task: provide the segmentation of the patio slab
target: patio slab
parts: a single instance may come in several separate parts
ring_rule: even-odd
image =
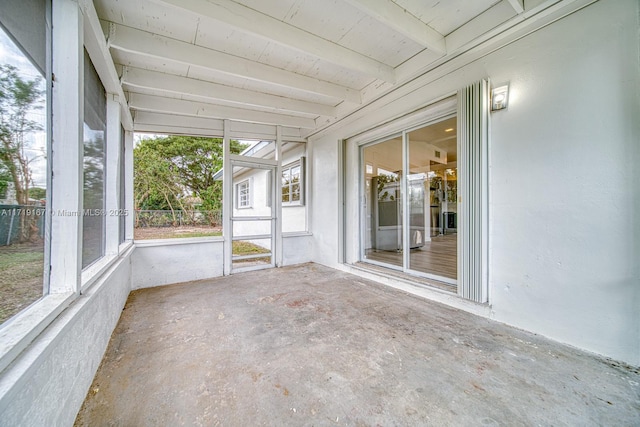
[[[238,426],[261,425],[348,425],[353,426],[468,425],[640,425],[640,372],[636,369],[507,326],[407,294],[349,274],[314,264],[244,273],[221,278],[135,291],[131,293],[90,391],[76,421],[76,426],[217,425]]]

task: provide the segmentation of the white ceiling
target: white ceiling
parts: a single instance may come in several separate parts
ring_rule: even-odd
[[[471,45],[478,36],[526,12],[521,0],[235,0],[95,0],[95,6],[114,64],[134,117],[134,129],[138,117],[153,118],[160,123],[169,116],[185,116],[287,126],[309,134],[321,124],[330,123],[363,106],[362,95],[370,87],[383,87],[388,90],[403,83],[396,69],[422,70],[428,64],[459,53],[464,45]],[[202,133],[207,124],[201,124],[197,133]]]

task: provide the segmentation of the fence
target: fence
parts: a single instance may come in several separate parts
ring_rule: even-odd
[[[195,211],[177,210],[173,211],[167,210],[137,210],[135,213],[135,227],[163,227],[186,226],[220,226],[222,223],[222,211]]]
[[[23,236],[34,237],[32,232],[37,228],[37,234],[41,239],[44,235],[45,213],[46,211],[44,207],[38,206],[8,205],[0,205],[0,246],[7,246],[21,241]],[[29,228],[29,230],[23,230],[23,228]]]

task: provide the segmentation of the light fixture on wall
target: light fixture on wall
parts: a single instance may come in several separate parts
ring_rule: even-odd
[[[495,111],[507,108],[508,104],[509,92],[509,84],[503,84],[505,85],[498,86],[492,89],[491,94],[491,111]]]

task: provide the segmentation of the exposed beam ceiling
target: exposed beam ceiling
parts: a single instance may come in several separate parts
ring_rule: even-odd
[[[237,106],[245,106],[264,107],[284,113],[304,113],[319,116],[335,116],[335,107],[307,102],[218,84],[169,74],[133,68],[125,68],[122,77],[123,86],[137,87],[164,92],[189,95],[193,97],[203,98],[204,103],[213,100],[224,101],[241,104]]]
[[[230,0],[212,0],[203,2],[199,0],[153,0],[154,2],[171,6],[191,13],[202,18],[224,23],[234,27],[241,31],[251,33],[271,42],[314,56],[327,62],[347,68],[389,83],[395,83],[395,68],[320,37]]]
[[[97,5],[87,10],[86,47],[97,66],[108,92],[120,94],[123,109],[128,109],[123,95],[127,95],[134,114],[133,129],[151,131],[156,129],[215,134],[221,129],[220,120],[229,120],[253,135],[271,134],[273,129],[257,130],[264,127],[283,126],[297,129],[301,137],[315,134],[331,124],[354,119],[364,112],[384,117],[383,111],[375,111],[376,101],[388,95],[398,96],[426,74],[445,76],[460,57],[472,57],[480,45],[499,44],[522,24],[534,29],[538,28],[537,19],[553,8],[564,7],[574,11],[589,0],[528,0],[526,9],[524,0],[449,0],[445,2],[414,0],[332,0],[328,2],[308,0],[135,0],[82,0],[82,4]],[[108,41],[100,40],[101,29]]]
[[[109,47],[138,55],[158,58],[191,66],[195,66],[277,86],[291,88],[304,92],[326,96],[353,103],[359,104],[361,100],[359,91],[317,79],[214,50],[113,23],[110,23],[109,38]]]
[[[156,112],[187,116],[223,119],[296,127],[310,129],[315,128],[315,120],[308,118],[230,107],[191,101],[133,93],[129,97],[129,104],[132,109],[137,110]]]
[[[425,23],[412,15],[396,3],[390,0],[345,0],[349,3],[363,12],[371,16],[381,23],[391,28],[424,47],[441,54],[446,54],[446,49],[444,36],[436,31]]]
[[[198,117],[177,116],[172,114],[138,111],[135,116],[135,131],[144,132],[199,135],[219,137],[223,137],[224,129],[223,124],[224,120]],[[258,139],[274,139],[277,131],[278,126],[243,122],[229,121],[230,137],[235,138]],[[299,128],[280,126],[282,136],[285,141],[306,141],[301,135]]]

